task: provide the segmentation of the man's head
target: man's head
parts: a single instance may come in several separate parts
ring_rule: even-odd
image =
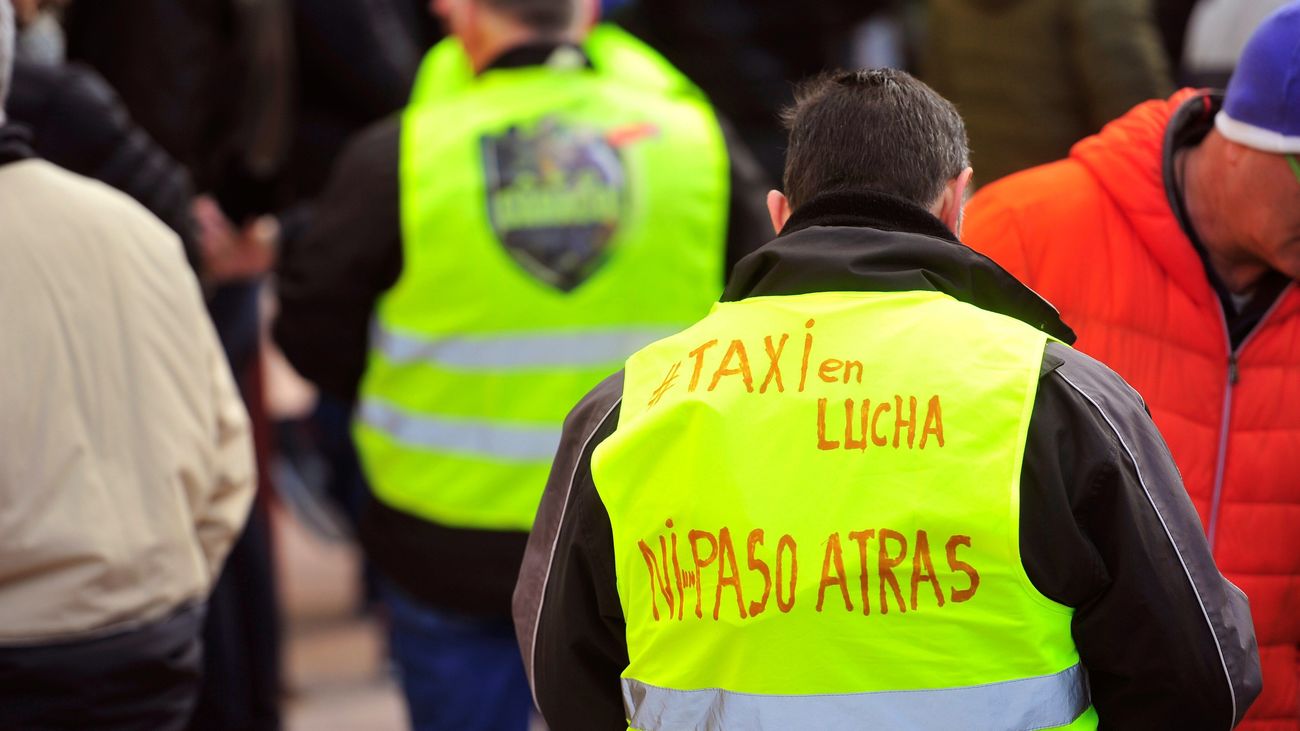
[[[1215,119],[1215,129],[1189,159],[1188,170],[1189,201],[1194,223],[1212,254],[1245,271],[1243,277],[1222,271],[1231,288],[1235,282],[1249,286],[1251,269],[1261,272],[1268,267],[1300,280],[1300,181],[1294,173],[1292,159],[1300,160],[1300,2],[1290,2],[1263,22],[1246,46],[1226,92],[1223,109]],[[1200,197],[1200,210],[1193,203],[1192,197]]]
[[[783,194],[773,190],[768,201],[774,227],[780,232],[792,211],[819,194],[839,191],[884,193],[899,196],[931,211],[953,230],[958,233],[965,190],[971,175],[966,131],[961,118],[954,107],[926,85],[901,70],[879,69],[824,74],[798,87],[795,103],[784,114],[789,136]]]
[[[14,16],[10,0],[0,0],[0,125],[5,122],[5,107],[11,76],[15,39]]]
[[[535,41],[579,41],[595,22],[599,7],[594,0],[433,0],[432,5],[448,32],[460,39],[476,70],[480,70],[502,52],[513,46]]]

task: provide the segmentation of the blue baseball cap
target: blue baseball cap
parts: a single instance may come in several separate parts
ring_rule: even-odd
[[[1247,147],[1270,153],[1287,154],[1300,153],[1300,0],[1286,4],[1271,15],[1256,29],[1244,50],[1227,88],[1223,109],[1215,118],[1216,128],[1225,138]]]

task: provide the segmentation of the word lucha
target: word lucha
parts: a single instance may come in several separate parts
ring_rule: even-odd
[[[806,321],[801,349],[790,333],[781,333],[747,341],[739,338],[726,342],[713,338],[688,351],[685,358],[672,363],[648,400],[647,407],[654,408],[669,394],[684,388],[685,393],[712,393],[720,388],[752,397],[774,398],[788,393],[803,393],[812,387],[819,393],[830,390],[857,391],[869,374],[867,362],[845,358],[815,356],[814,318]],[[945,447],[942,400],[939,395],[894,394],[883,398],[818,398],[816,418],[817,448],[824,451],[835,450],[865,451],[869,448],[920,449]]]
[[[800,594],[799,542],[788,532],[772,540],[762,527],[739,533],[726,526],[714,531],[691,529],[680,535],[670,518],[664,523],[669,532],[657,536],[657,546],[640,539],[636,545],[648,571],[651,615],[655,621],[734,617],[744,620],[772,610],[787,614],[796,610]],[[859,612],[864,616],[891,612],[928,611],[972,600],[980,586],[980,574],[974,566],[960,558],[957,550],[972,547],[971,536],[952,535],[935,545],[926,529],[907,533],[887,528],[832,532],[819,546],[822,550],[815,606],[799,608],[820,613],[832,611]],[[805,603],[811,603],[811,589],[807,589]]]
[[[838,431],[828,428],[828,422],[834,422],[837,410],[829,405],[829,398],[818,399],[817,422],[817,448],[824,451],[839,449],[864,451],[870,446],[915,449],[925,449],[932,438],[937,447],[944,447],[941,399],[937,394],[928,400],[923,425],[918,431],[918,399],[914,396],[904,397],[895,395],[892,400],[887,399],[874,403],[869,398],[856,402],[853,398],[843,400],[843,440],[829,438]]]

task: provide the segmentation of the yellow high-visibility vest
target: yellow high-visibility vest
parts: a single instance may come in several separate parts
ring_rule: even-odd
[[[638,729],[996,729],[1097,728],[1083,669],[1069,629],[1074,611],[1040,594],[1025,573],[1019,550],[1019,489],[1023,455],[1047,336],[1031,327],[933,291],[759,297],[719,305],[697,325],[644,349],[629,359],[618,427],[592,454],[594,484],[610,516],[630,663],[621,677],[629,725]]]
[[[596,68],[613,69],[622,82],[672,93],[704,97],[703,92],[665,58],[638,39],[615,25],[604,23],[594,26],[580,46]],[[475,77],[471,63],[459,39],[454,36],[448,36],[435,45],[425,56],[417,72],[408,106],[416,107],[426,100],[437,102],[472,87]]]
[[[547,65],[495,70],[440,87],[432,76],[403,116],[400,158],[403,269],[398,283],[380,299],[354,431],[360,455],[375,496],[389,506],[442,525],[485,530],[530,530],[565,415],[580,398],[638,349],[706,315],[722,288],[729,204],[729,164],[721,129],[708,102],[674,72],[653,73],[667,63],[621,35],[599,34],[591,69],[558,52]],[[631,76],[607,58],[643,58]]]

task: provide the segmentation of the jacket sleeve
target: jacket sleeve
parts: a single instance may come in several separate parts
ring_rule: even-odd
[[[210,580],[214,582],[220,574],[223,563],[236,538],[241,534],[256,492],[257,474],[250,420],[224,354],[213,331],[210,339],[212,345],[208,359],[211,376],[213,405],[211,457],[213,466],[210,485],[192,506],[195,522],[195,531],[208,567]]]
[[[1073,61],[1081,76],[1084,108],[1093,133],[1141,102],[1169,96],[1174,89],[1168,61],[1163,49],[1149,0],[1077,0],[1062,5],[1070,15]]]
[[[615,427],[623,382],[621,373],[605,381],[574,408],[565,423],[562,439],[528,544],[513,601],[513,615],[525,666],[536,703],[549,727],[558,731],[573,729],[627,729],[619,678],[628,663],[624,619],[615,582],[614,550],[610,520],[593,485],[590,466],[591,452]]]
[[[399,117],[389,118],[362,132],[342,154],[304,234],[287,240],[277,269],[280,310],[273,331],[275,340],[297,371],[327,393],[348,402],[353,401],[366,364],[369,325],[378,298],[398,280],[402,264],[399,203],[398,161]]]
[[[1042,381],[1031,424],[1022,482],[1021,548],[1027,574],[1042,594],[1075,609],[1073,632],[1103,729],[1181,728],[1192,729],[1229,729],[1239,721],[1261,688],[1261,677],[1247,598],[1220,574],[1171,456],[1138,395],[1113,372],[1087,356],[1055,343],[1047,346],[1048,373]]]

